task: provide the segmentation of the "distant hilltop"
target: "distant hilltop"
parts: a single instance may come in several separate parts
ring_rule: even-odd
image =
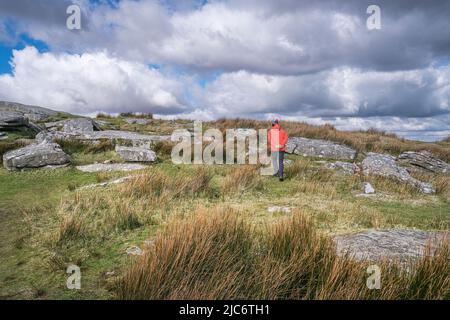
[[[60,114],[61,112],[38,106],[34,106],[26,105],[18,103],[5,101],[0,101],[0,112],[15,112],[23,114],[27,118],[32,121],[41,121],[53,116]]]

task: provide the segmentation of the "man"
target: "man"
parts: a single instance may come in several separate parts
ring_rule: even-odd
[[[271,156],[274,169],[274,177],[278,176],[280,181],[284,181],[284,160],[285,146],[288,140],[288,136],[285,131],[280,128],[279,122],[278,118],[272,122],[272,127],[268,133],[268,141],[271,147]]]

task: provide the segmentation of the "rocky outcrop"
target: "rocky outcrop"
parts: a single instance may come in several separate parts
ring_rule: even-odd
[[[286,146],[286,152],[299,155],[313,157],[327,158],[343,160],[351,160],[355,159],[356,155],[356,151],[350,147],[324,140],[301,138],[303,137],[290,137]]]
[[[326,168],[333,170],[335,170],[341,173],[348,175],[352,175],[360,171],[360,169],[356,164],[347,162],[337,161],[338,162],[330,163],[326,163]]]
[[[372,153],[368,153],[367,157],[362,161],[362,167],[364,175],[373,175],[386,177],[391,178],[418,188],[422,193],[426,194],[430,194],[436,192],[431,184],[419,181],[411,176],[406,169],[398,165],[394,157],[390,155],[384,154]]]
[[[48,143],[44,142],[39,144],[33,144],[16,150],[10,151],[3,155],[3,164],[6,169],[13,170],[27,168],[37,168],[49,166],[59,166],[67,164],[70,162],[70,157],[62,150],[58,144],[54,143]]]
[[[76,168],[81,171],[86,172],[94,173],[95,172],[106,172],[125,171],[123,172],[130,171],[139,170],[147,168],[148,167],[140,164],[91,164],[89,165],[77,166]]]
[[[128,162],[155,162],[157,157],[155,152],[149,149],[140,147],[132,147],[116,146],[115,152],[124,160]]]
[[[59,112],[49,109],[41,107],[35,106],[31,106],[12,102],[0,101],[0,112],[14,112],[20,114],[31,121],[41,121],[51,117],[56,116]]]
[[[144,147],[149,148],[153,144],[160,141],[170,141],[171,137],[170,135],[164,136],[148,135],[125,131],[105,130],[106,131],[76,132],[65,132],[61,131],[47,132],[41,132],[36,137],[36,141],[56,141],[60,139],[63,140],[78,140],[89,143],[98,143],[103,140],[108,140],[116,142],[119,145],[127,145],[137,147]]]
[[[96,131],[100,131],[101,129],[99,125],[93,120],[88,118],[76,118],[72,119],[62,120],[61,121],[46,123],[45,124],[46,129],[50,131],[56,131],[58,130],[67,133],[73,134],[77,134]]]
[[[2,132],[0,132],[0,140],[7,139],[8,137],[8,135],[6,133]]]
[[[392,230],[370,230],[360,233],[345,235],[341,235],[334,238],[337,246],[337,252],[341,255],[348,254],[357,260],[379,261],[385,259],[392,261],[406,262],[410,259],[418,258],[422,256],[427,245],[429,244],[431,249],[431,254],[434,252],[436,247],[445,239],[450,240],[449,234],[414,230],[390,229]]]
[[[436,157],[431,153],[427,151],[413,152],[415,151],[408,151],[403,153],[398,157],[398,161],[403,164],[410,165],[424,170],[430,172],[442,174],[450,175],[450,164],[447,163],[441,160]]]
[[[123,120],[129,124],[147,125],[152,121],[146,119],[140,118],[127,118]]]
[[[20,113],[16,112],[2,111],[0,109],[0,128],[6,129],[15,127],[28,126],[29,120],[25,117]]]

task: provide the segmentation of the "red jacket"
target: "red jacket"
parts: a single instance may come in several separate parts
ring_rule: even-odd
[[[278,151],[285,151],[285,146],[288,140],[288,136],[284,130],[280,129],[280,128],[279,124],[276,124],[269,130],[268,135],[268,141],[271,147],[271,152]]]

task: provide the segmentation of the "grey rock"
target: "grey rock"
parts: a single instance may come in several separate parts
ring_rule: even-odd
[[[132,176],[125,176],[127,177],[123,177],[110,181],[109,181],[93,184],[88,185],[78,188],[78,190],[92,189],[95,188],[104,188],[110,186],[124,183],[127,181],[128,181],[134,177]]]
[[[268,207],[267,210],[270,213],[289,213],[291,212],[291,208],[290,207],[276,206],[270,206],[272,207]]]
[[[127,118],[123,120],[130,124],[146,125],[150,123],[151,121],[146,119],[138,118]]]
[[[116,153],[124,160],[130,162],[155,162],[157,157],[155,152],[149,149],[140,147],[132,147],[116,146]]]
[[[424,255],[424,250],[429,243],[432,255],[437,247],[442,241],[450,239],[449,233],[412,230],[393,229],[389,230],[375,230],[373,229],[360,233],[336,236],[334,239],[337,246],[337,253],[340,255],[348,254],[357,260],[379,261],[385,259],[392,261],[396,261],[405,262],[411,259],[419,258]]]
[[[310,157],[319,157],[336,159],[345,160],[351,160],[355,159],[356,155],[356,151],[353,149],[347,146],[324,140],[301,138],[303,137],[290,137],[286,146],[286,152],[288,153],[300,155]]]
[[[373,175],[382,176],[390,178],[406,183],[419,189],[422,193],[426,194],[430,194],[436,192],[431,184],[419,181],[411,176],[406,169],[400,166],[396,163],[395,158],[390,155],[384,154],[372,153],[368,153],[366,158],[362,162],[362,166],[364,175]]]
[[[413,166],[429,172],[450,175],[450,164],[446,163],[447,162],[441,160],[436,157],[431,153],[427,151],[413,152],[415,151],[408,151],[402,153],[397,159],[400,163]]]
[[[352,175],[360,171],[360,169],[356,164],[347,162],[337,161],[338,162],[330,163],[326,163],[326,168],[333,170],[335,170],[341,173],[348,175]]]
[[[0,140],[7,139],[8,137],[8,135],[6,133],[2,132],[0,132]]]
[[[58,114],[58,111],[56,111],[42,107],[26,105],[12,102],[0,101],[0,112],[5,111],[16,112],[22,114],[26,118],[32,121],[41,121]]]
[[[8,152],[3,155],[3,161],[4,167],[10,170],[26,168],[36,168],[50,166],[58,166],[68,164],[70,161],[70,157],[64,153],[58,144],[54,143],[48,143],[44,142],[39,144],[34,144],[15,150]]]
[[[79,166],[75,167],[79,170],[85,172],[105,172],[126,171],[130,171],[139,170],[147,168],[148,167],[140,164],[100,164],[96,163],[98,164],[94,164]]]
[[[3,111],[0,110],[0,128],[9,128],[14,127],[27,126],[29,122],[27,118],[22,114],[17,112]]]
[[[364,194],[374,194],[375,192],[375,190],[371,184],[367,182],[364,182]]]
[[[126,249],[126,254],[129,255],[139,255],[137,256],[143,255],[143,250],[137,246],[133,246]]]
[[[55,122],[45,123],[45,128],[51,131],[55,131],[59,130],[67,133],[78,134],[78,133],[93,132],[94,130],[101,131],[100,127],[94,120],[87,118],[75,118],[73,119],[68,119]]]
[[[79,132],[65,132],[61,131],[49,132],[41,132],[36,137],[36,141],[54,141],[59,139],[64,140],[78,140],[90,143],[97,143],[103,140],[108,140],[116,142],[121,145],[125,144],[136,147],[145,147],[149,148],[153,144],[160,141],[170,141],[171,137],[170,135],[166,135],[162,136],[141,134],[127,131],[109,130],[103,131]]]

